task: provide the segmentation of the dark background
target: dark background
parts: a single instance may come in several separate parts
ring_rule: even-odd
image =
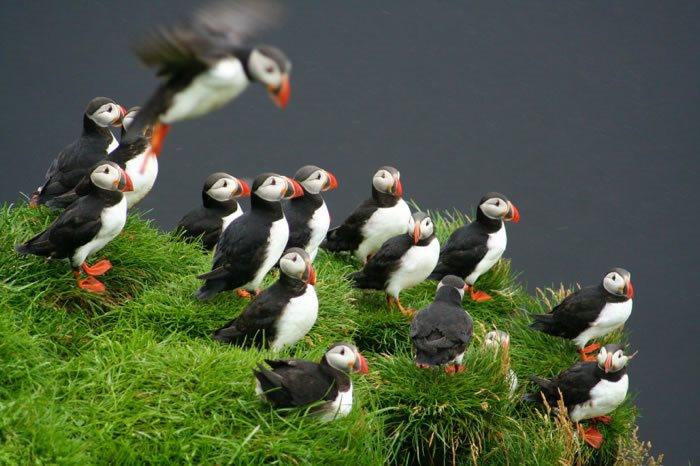
[[[640,350],[630,369],[631,385],[641,411],[639,436],[653,442],[655,452],[665,452],[668,465],[697,460],[697,434],[700,430],[698,395],[697,238],[700,198],[697,192],[700,109],[700,3],[643,1],[595,2],[403,2],[300,2],[289,4],[286,22],[262,40],[281,46],[293,61],[291,105],[279,112],[258,85],[227,108],[194,121],[177,124],[166,142],[157,186],[142,206],[161,228],[170,229],[185,211],[198,205],[201,184],[208,173],[221,170],[244,178],[270,170],[292,175],[301,164],[314,163],[335,172],[341,187],[326,196],[335,223],[370,193],[370,175],[383,163],[399,167],[406,195],[423,208],[472,210],[484,192],[503,191],[519,208],[523,222],[509,225],[509,249],[505,252],[530,288],[572,283],[596,284],[611,265],[630,269],[637,296],[629,326],[633,350]],[[0,201],[14,201],[40,184],[53,156],[80,133],[83,108],[92,97],[105,94],[127,107],[142,103],[157,83],[128,50],[129,38],[188,10],[190,2],[125,0],[113,3],[83,0],[70,2],[1,2],[0,17],[2,76]]]

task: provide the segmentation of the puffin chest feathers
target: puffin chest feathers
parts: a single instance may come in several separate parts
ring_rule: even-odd
[[[268,271],[275,265],[280,258],[283,252],[289,237],[289,227],[286,218],[283,216],[271,224],[268,236],[268,240],[265,246],[264,258],[254,277],[248,284],[244,285],[244,288],[253,290],[259,287]]]
[[[270,346],[275,351],[279,351],[282,347],[294,344],[306,335],[316,321],[318,313],[318,302],[314,287],[309,284],[302,295],[292,298],[284,308],[276,325],[275,337]]]
[[[118,204],[103,209],[100,216],[101,222],[100,230],[92,240],[76,249],[71,259],[72,266],[76,267],[81,265],[89,255],[101,249],[121,232],[126,222],[127,210],[126,199],[123,198]]]
[[[108,146],[106,150],[106,154],[108,154],[114,151],[119,145],[119,143],[110,130],[111,141]]]
[[[132,207],[143,199],[150,191],[154,185],[158,174],[158,161],[156,156],[150,154],[150,146],[145,151],[129,160],[125,164],[125,169],[132,181],[134,189],[132,191],[123,193],[127,200],[127,206]]]
[[[189,85],[174,96],[172,103],[168,109],[160,118],[163,123],[170,124],[185,119],[197,117],[221,107],[244,90],[249,83],[241,62],[234,57],[221,60],[214,66],[196,76]]]
[[[328,403],[323,409],[319,416],[322,421],[329,421],[346,416],[351,412],[353,400],[353,387],[351,383],[348,389],[343,392],[339,391],[335,399]]]
[[[407,232],[408,225],[408,221],[411,215],[410,209],[403,199],[399,199],[395,205],[391,207],[378,208],[368,219],[361,229],[363,239],[358,248],[357,255],[360,260],[365,261],[368,255],[376,252],[386,240],[394,236]]]
[[[318,247],[325,237],[331,221],[329,211],[324,201],[314,212],[307,224],[310,231],[310,235],[304,249],[308,251],[314,250]]]
[[[433,239],[428,245],[422,246],[413,246],[403,255],[397,268],[390,276],[386,286],[386,291],[396,298],[401,290],[415,286],[424,281],[430,274],[437,264],[439,258],[440,246],[437,239]]]
[[[507,240],[505,225],[503,223],[498,231],[489,234],[486,245],[488,250],[482,259],[476,266],[472,273],[467,276],[465,280],[468,284],[474,284],[481,275],[491,269],[500,259],[506,248]]]
[[[618,381],[601,380],[590,390],[590,399],[583,403],[576,405],[570,411],[570,417],[573,422],[578,422],[582,420],[605,415],[609,413],[619,406],[625,398],[628,390],[628,375],[624,374]]]
[[[225,231],[229,224],[234,220],[242,215],[243,215],[243,210],[239,207],[236,211],[226,216],[222,217],[222,227],[221,232]]]
[[[595,321],[590,324],[588,328],[572,340],[576,345],[583,348],[588,341],[605,335],[624,324],[631,314],[633,304],[633,300],[630,299],[626,301],[617,303],[606,303]]]

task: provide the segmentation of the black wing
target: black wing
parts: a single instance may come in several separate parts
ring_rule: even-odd
[[[282,408],[304,406],[322,400],[332,400],[336,398],[337,391],[334,377],[319,364],[301,359],[285,359],[287,360],[265,361],[274,369],[270,370],[259,364],[258,369],[253,371],[262,388],[266,393],[266,397],[275,408]]]
[[[412,238],[405,234],[401,234],[389,239],[383,243],[380,249],[366,264],[363,269],[348,276],[353,282],[353,286],[358,288],[383,290],[393,271],[397,269],[403,256],[413,245]]]
[[[540,393],[544,394],[546,400],[552,406],[556,406],[560,396],[558,391],[561,391],[565,405],[569,408],[589,400],[590,396],[590,391],[601,379],[600,374],[601,370],[598,367],[596,362],[578,362],[554,378],[550,380],[541,379],[537,377],[531,376],[532,380],[540,385]],[[534,401],[541,401],[539,393],[527,396],[527,399]]]
[[[440,280],[446,275],[452,274],[463,278],[469,275],[486,254],[488,250],[487,246],[488,234],[480,228],[478,224],[474,222],[459,228],[452,233],[441,251],[438,263],[430,278]]]
[[[221,234],[222,226],[222,218],[210,209],[200,207],[189,212],[180,220],[175,230],[176,232],[181,233],[183,238],[188,239],[194,239],[200,237],[203,245],[205,249],[210,250],[214,248],[218,241]]]
[[[365,201],[349,215],[341,225],[328,231],[326,239],[320,246],[331,251],[354,251],[359,246],[363,239],[362,234],[362,228],[367,221],[378,208],[376,201],[372,198]]]
[[[473,321],[465,310],[457,306],[449,306],[444,303],[436,302],[419,312],[412,321],[410,329],[410,336],[417,353],[416,361],[423,364],[438,365],[446,363],[465,350],[473,333]]]
[[[552,335],[572,339],[581,334],[598,316],[605,303],[605,298],[599,287],[588,287],[577,291],[568,296],[548,314],[531,316],[537,321],[529,327]]]

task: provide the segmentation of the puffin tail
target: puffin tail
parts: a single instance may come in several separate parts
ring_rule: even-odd
[[[343,238],[343,229],[341,224],[341,226],[331,229],[327,232],[326,237],[321,244],[320,247],[327,250],[335,252],[347,251],[353,249],[353,248],[346,244],[344,244],[348,242]]]
[[[223,280],[208,280],[193,294],[198,300],[203,301],[210,299],[226,289],[226,282]]]
[[[45,204],[51,209],[64,209],[70,205],[79,198],[78,194],[73,190],[56,197],[49,199]]]
[[[235,320],[225,326],[217,330],[213,334],[211,338],[221,343],[232,344],[239,344],[244,342],[246,335],[239,330],[235,325]]]
[[[440,281],[445,276],[449,274],[449,271],[445,270],[445,267],[443,263],[439,261],[435,268],[434,269],[428,277],[428,279],[433,280]]]
[[[535,314],[530,316],[536,321],[531,324],[527,327],[532,330],[541,331],[547,333],[549,333],[552,321],[552,315],[548,314]]]

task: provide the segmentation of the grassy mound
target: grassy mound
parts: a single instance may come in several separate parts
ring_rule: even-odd
[[[529,297],[503,261],[479,281],[478,288],[488,290],[495,298],[485,303],[464,302],[475,323],[475,337],[465,358],[466,372],[453,376],[414,367],[408,336],[409,318],[387,309],[383,294],[352,290],[343,277],[358,266],[349,258],[320,253],[316,263],[320,306],[317,324],[303,341],[278,355],[318,360],[330,342],[355,341],[369,362],[370,374],[355,377],[355,408],[347,418],[325,424],[299,410],[278,413],[255,397],[251,371],[257,361],[278,356],[269,351],[248,350],[216,344],[208,335],[240,312],[248,302],[229,292],[203,304],[191,297],[201,283],[194,276],[209,269],[210,257],[198,248],[158,231],[133,213],[123,233],[100,253],[115,265],[102,279],[109,291],[99,297],[77,288],[66,262],[18,256],[13,248],[47,226],[55,216],[49,210],[6,206],[0,210],[0,431],[0,464],[79,464],[114,463],[299,464],[643,464],[649,447],[634,437],[636,409],[629,399],[613,415],[613,424],[600,427],[606,441],[598,452],[581,443],[563,416],[550,415],[540,408],[524,405],[510,397],[501,357],[483,349],[482,336],[495,326],[511,333],[511,364],[523,384],[528,374],[551,376],[574,363],[579,356],[571,344],[527,329],[527,312],[542,312],[560,290]],[[432,300],[436,283],[430,281],[402,294],[402,302],[418,310]],[[459,214],[435,219],[441,241],[464,219]],[[605,341],[625,340],[619,332]]]

